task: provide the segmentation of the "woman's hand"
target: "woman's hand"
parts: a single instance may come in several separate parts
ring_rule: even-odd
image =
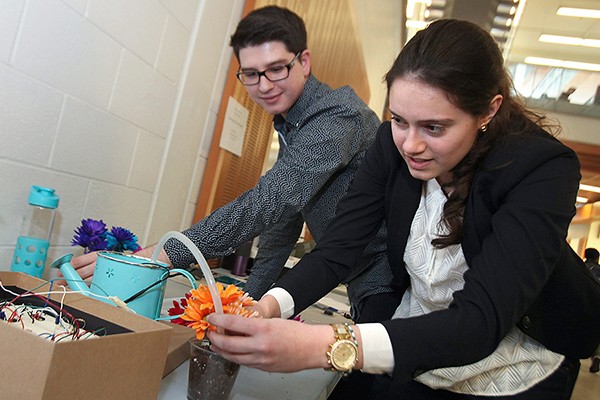
[[[292,372],[307,369],[327,367],[326,353],[334,339],[332,328],[327,325],[312,325],[290,320],[254,318],[248,318],[227,314],[212,314],[207,317],[207,321],[216,326],[224,328],[227,334],[220,334],[214,331],[208,333],[212,349],[226,358],[240,364],[270,372]]]
[[[280,311],[279,304],[273,296],[269,295],[265,295],[257,302],[251,307],[257,313],[259,317],[264,318],[276,318],[280,317]]]

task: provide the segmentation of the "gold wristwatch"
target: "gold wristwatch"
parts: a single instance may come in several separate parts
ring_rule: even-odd
[[[330,345],[330,351],[326,353],[328,364],[332,366],[326,369],[347,373],[351,372],[358,360],[358,344],[351,327],[347,324],[331,324],[336,341]]]

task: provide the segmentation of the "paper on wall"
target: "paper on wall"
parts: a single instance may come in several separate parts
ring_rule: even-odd
[[[245,108],[237,101],[233,97],[229,97],[227,108],[220,140],[220,147],[238,156],[242,156],[242,151],[249,111]]]

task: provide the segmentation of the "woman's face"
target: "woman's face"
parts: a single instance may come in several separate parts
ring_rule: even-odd
[[[482,124],[487,124],[497,109],[489,116],[475,117],[460,109],[450,102],[445,92],[411,76],[404,76],[395,80],[390,88],[389,101],[389,107],[392,117],[392,132],[395,145],[408,166],[410,172],[413,177],[424,181],[436,178],[440,184],[451,183],[453,169],[468,153],[472,147]]]

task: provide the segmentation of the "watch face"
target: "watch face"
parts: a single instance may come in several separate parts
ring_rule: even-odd
[[[356,362],[357,352],[356,347],[354,343],[348,340],[342,340],[335,343],[334,344],[331,350],[331,362],[333,367],[338,370],[343,371],[351,370],[354,366]]]

